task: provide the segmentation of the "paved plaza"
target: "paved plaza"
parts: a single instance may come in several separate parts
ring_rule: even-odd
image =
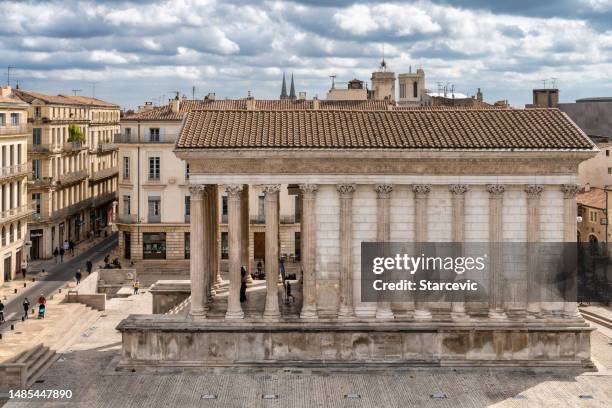
[[[118,373],[113,370],[119,358],[121,337],[114,328],[128,313],[150,313],[152,297],[147,292],[127,298],[111,300],[103,315],[81,334],[73,346],[50,368],[33,389],[70,389],[74,394],[72,400],[14,400],[6,403],[6,407],[266,407],[477,407],[485,406],[514,407],[565,407],[569,406],[604,407],[612,405],[612,340],[599,331],[592,334],[592,355],[599,371],[582,373],[564,370],[459,369],[419,368],[381,372],[349,372],[292,368],[269,370],[242,369],[172,370],[161,373]],[[216,400],[202,399],[202,395],[216,395]],[[346,394],[358,394],[360,399],[347,399]],[[262,395],[277,395],[279,399],[264,399]],[[431,398],[434,393],[444,394],[447,398]]]

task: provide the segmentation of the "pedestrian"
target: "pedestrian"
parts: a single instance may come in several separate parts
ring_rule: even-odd
[[[65,240],[63,244],[63,248],[66,253],[68,251],[70,246],[68,240]]]
[[[24,259],[21,263],[21,272],[24,280],[26,279],[27,267],[27,261],[25,260]]]
[[[65,252],[64,248],[62,246],[59,251],[60,259],[60,263],[63,263],[63,259]]]
[[[56,265],[58,262],[59,251],[58,247],[56,247],[53,252],[53,254],[55,261]]]
[[[86,269],[88,274],[92,273],[93,265],[91,261],[92,260],[88,260],[86,263]]]
[[[30,303],[27,297],[26,297],[23,302],[22,304],[24,311],[24,319],[28,319],[28,313],[30,305]]]
[[[4,315],[4,309],[5,307],[1,299],[0,300],[0,324],[5,322]]]
[[[71,255],[74,255],[75,244],[73,240],[70,240],[69,243],[69,249],[71,253]]]
[[[80,284],[82,276],[82,273],[80,268],[77,268],[76,274],[75,276],[77,284],[78,285]]]
[[[136,296],[139,292],[140,284],[138,280],[136,280],[133,285],[134,296],[135,294]]]
[[[110,254],[109,254],[105,256],[103,262],[104,260],[105,267],[109,264],[110,260]]]
[[[243,303],[247,301],[246,293],[247,287],[247,274],[246,270],[244,266],[241,266],[241,276],[240,297],[240,302]]]
[[[39,309],[38,314],[38,318],[40,319],[42,318],[43,320],[45,316],[46,306],[46,299],[43,293],[42,292],[38,300]]]

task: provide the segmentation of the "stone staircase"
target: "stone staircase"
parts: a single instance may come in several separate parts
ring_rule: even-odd
[[[37,319],[35,314],[31,314],[29,319],[24,322],[17,323],[14,331],[5,332],[0,343],[0,387],[27,387],[34,383],[58,357],[60,353],[65,351],[100,317],[101,313],[84,305],[76,303],[60,303],[59,299],[47,301],[47,311],[45,319]]]
[[[593,310],[592,309],[580,308],[580,312],[585,319],[591,321],[612,330],[612,317],[608,314]]]

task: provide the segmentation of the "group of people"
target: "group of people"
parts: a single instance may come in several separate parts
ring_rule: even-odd
[[[65,254],[69,252],[72,255],[74,255],[75,245],[74,241],[70,240],[71,241],[65,240],[62,246],[58,247],[55,248],[53,252],[54,260],[55,258],[55,263],[58,263],[58,257],[60,263],[63,263],[63,259]]]
[[[111,263],[110,259],[110,255],[107,255],[104,259],[104,269],[121,269],[122,267],[118,257],[115,257],[112,261]]]
[[[46,298],[42,292],[38,300],[38,318],[40,319],[44,319],[46,310]],[[27,297],[23,300],[22,306],[24,310],[24,319],[28,319],[29,317],[28,313],[30,308],[30,303]]]

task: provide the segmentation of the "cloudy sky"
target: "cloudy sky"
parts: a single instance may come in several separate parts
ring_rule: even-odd
[[[556,78],[563,101],[572,101],[579,97],[612,95],[612,0],[429,0],[409,2],[299,0],[293,1],[205,0],[133,1],[122,0],[92,1],[4,1],[0,4],[0,59],[4,73],[8,64],[13,65],[12,78],[19,80],[22,88],[54,93],[71,94],[73,89],[80,89],[80,94],[90,96],[95,88],[96,96],[131,108],[149,99],[159,104],[177,90],[190,96],[194,85],[197,98],[214,91],[218,97],[244,97],[250,89],[257,98],[278,98],[282,72],[294,73],[298,90],[324,99],[332,74],[337,75],[337,82],[345,82],[355,77],[366,80],[379,63],[383,50],[390,69],[397,73],[407,72],[410,66],[425,68],[427,88],[437,90],[438,82],[454,84],[457,91],[472,95],[479,86],[489,102],[505,98],[518,107],[530,101],[532,88],[543,86],[542,80]]]

